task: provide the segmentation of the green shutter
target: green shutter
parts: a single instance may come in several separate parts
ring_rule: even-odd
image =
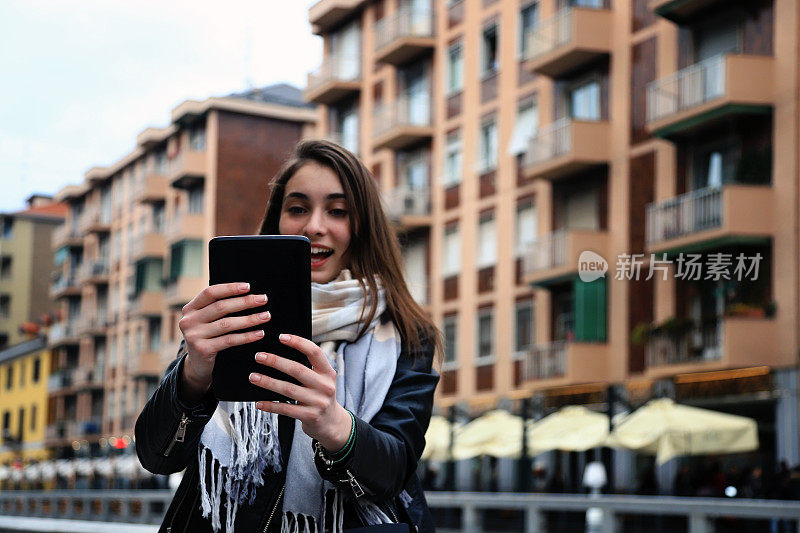
[[[586,283],[575,277],[573,282],[575,313],[575,340],[581,342],[606,342],[607,315],[606,288],[606,279],[602,278]]]

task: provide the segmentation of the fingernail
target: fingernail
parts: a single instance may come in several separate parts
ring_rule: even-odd
[[[255,301],[258,302],[262,303],[267,301],[267,296],[264,294],[260,294],[262,295],[256,295],[255,297]]]
[[[266,354],[262,352],[260,352],[255,354],[255,360],[259,362],[265,362],[266,360]]]
[[[254,383],[258,383],[261,381],[261,377],[259,374],[255,373],[251,373],[249,377],[249,380]]]
[[[250,287],[249,283],[243,283],[238,286],[239,290],[243,292],[248,291]]]
[[[286,342],[290,340],[290,335],[286,334],[283,334],[279,335],[279,340],[283,342]]]
[[[269,311],[265,311],[267,312],[260,313],[258,316],[259,319],[264,320],[268,320],[270,317],[271,316]]]
[[[262,409],[264,404],[262,403],[264,402],[257,402],[256,404],[256,408],[258,409]]]
[[[264,335],[264,331],[262,330],[258,330],[254,332],[256,337],[263,337]]]

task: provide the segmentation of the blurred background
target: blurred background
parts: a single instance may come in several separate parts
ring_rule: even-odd
[[[148,474],[136,461],[132,439],[135,419],[178,350],[180,309],[207,283],[207,242],[212,236],[255,233],[265,209],[268,182],[300,138],[328,138],[357,153],[371,170],[401,240],[406,276],[412,294],[441,327],[445,345],[435,410],[419,470],[441,529],[468,531],[796,531],[800,494],[800,413],[798,409],[800,192],[800,5],[794,0],[334,0],[274,3],[239,0],[212,7],[195,3],[7,2],[1,7],[0,170],[4,193],[0,199],[0,507],[7,515],[46,516],[53,512],[85,518],[93,504],[60,503],[46,495],[133,488],[167,491],[175,482]],[[107,497],[94,518],[158,523],[164,499],[148,502]]]

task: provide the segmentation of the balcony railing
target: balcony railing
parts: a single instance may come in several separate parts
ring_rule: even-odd
[[[528,148],[524,158],[524,166],[528,167],[545,162],[566,154],[572,149],[572,137],[571,133],[572,125],[572,120],[568,118],[563,118],[540,128],[536,135],[529,140]]]
[[[313,92],[320,88],[322,85],[333,82],[352,82],[360,80],[361,76],[361,59],[359,55],[347,56],[339,56],[336,55],[327,57],[319,67],[308,75],[308,84],[307,91]]]
[[[567,232],[563,228],[546,235],[539,237],[529,245],[523,257],[523,274],[527,275],[540,270],[550,269],[562,266],[566,263],[566,243]]]
[[[724,96],[726,91],[726,63],[724,54],[720,54],[685,68],[668,77],[650,82],[647,88],[647,121],[651,122],[666,117]]]
[[[76,387],[97,387],[101,388],[104,386],[105,370],[103,366],[99,365],[100,366],[82,367],[75,369],[74,378],[74,383]]]
[[[676,333],[660,333],[652,335],[648,341],[645,349],[646,365],[650,367],[719,360],[723,354],[723,320],[704,321],[700,324],[694,326],[687,331]]]
[[[386,133],[395,128],[406,126],[429,127],[431,124],[430,98],[401,96],[391,103],[376,107],[374,114],[374,136],[377,137]]]
[[[404,63],[408,61],[425,50],[434,46],[433,37],[433,18],[430,10],[411,9],[404,6],[391,15],[385,17],[377,22],[375,32],[376,38],[375,49],[378,60],[395,64]]]
[[[71,246],[81,246],[83,243],[83,237],[78,224],[70,223],[66,223],[54,229],[52,240],[53,244],[53,248],[57,248],[68,245]]]
[[[89,261],[84,261],[77,270],[76,274],[77,280],[81,283],[94,279],[103,278],[109,274],[109,263],[107,259],[102,258]]]
[[[56,371],[48,377],[48,390],[53,391],[72,387],[73,383],[74,371],[77,369],[71,368],[67,368]]]
[[[528,381],[565,377],[567,369],[567,341],[561,340],[536,346],[527,353],[523,361],[523,380]]]
[[[69,321],[57,323],[50,327],[49,336],[49,343],[55,343],[60,342],[66,339],[72,339],[76,337],[76,321],[72,320],[67,320]]]
[[[391,218],[398,219],[404,216],[422,216],[429,215],[431,211],[430,189],[410,189],[406,187],[398,187],[385,193],[387,212]]]
[[[561,10],[551,18],[543,22],[535,29],[528,33],[528,56],[524,59],[534,59],[568,43],[572,40],[572,30],[573,8],[566,8]]]
[[[87,420],[74,421],[67,424],[67,436],[70,438],[77,438],[92,435],[99,435],[102,429],[102,420],[99,418],[91,418]]]
[[[711,187],[688,192],[657,204],[648,204],[647,209],[647,225],[646,232],[648,244],[655,243],[715,228],[721,227],[723,220],[723,196],[721,188]]]

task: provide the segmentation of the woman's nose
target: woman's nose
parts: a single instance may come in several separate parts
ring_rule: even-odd
[[[315,235],[324,234],[325,228],[323,213],[315,210],[311,214],[306,225],[305,229],[308,234]]]

